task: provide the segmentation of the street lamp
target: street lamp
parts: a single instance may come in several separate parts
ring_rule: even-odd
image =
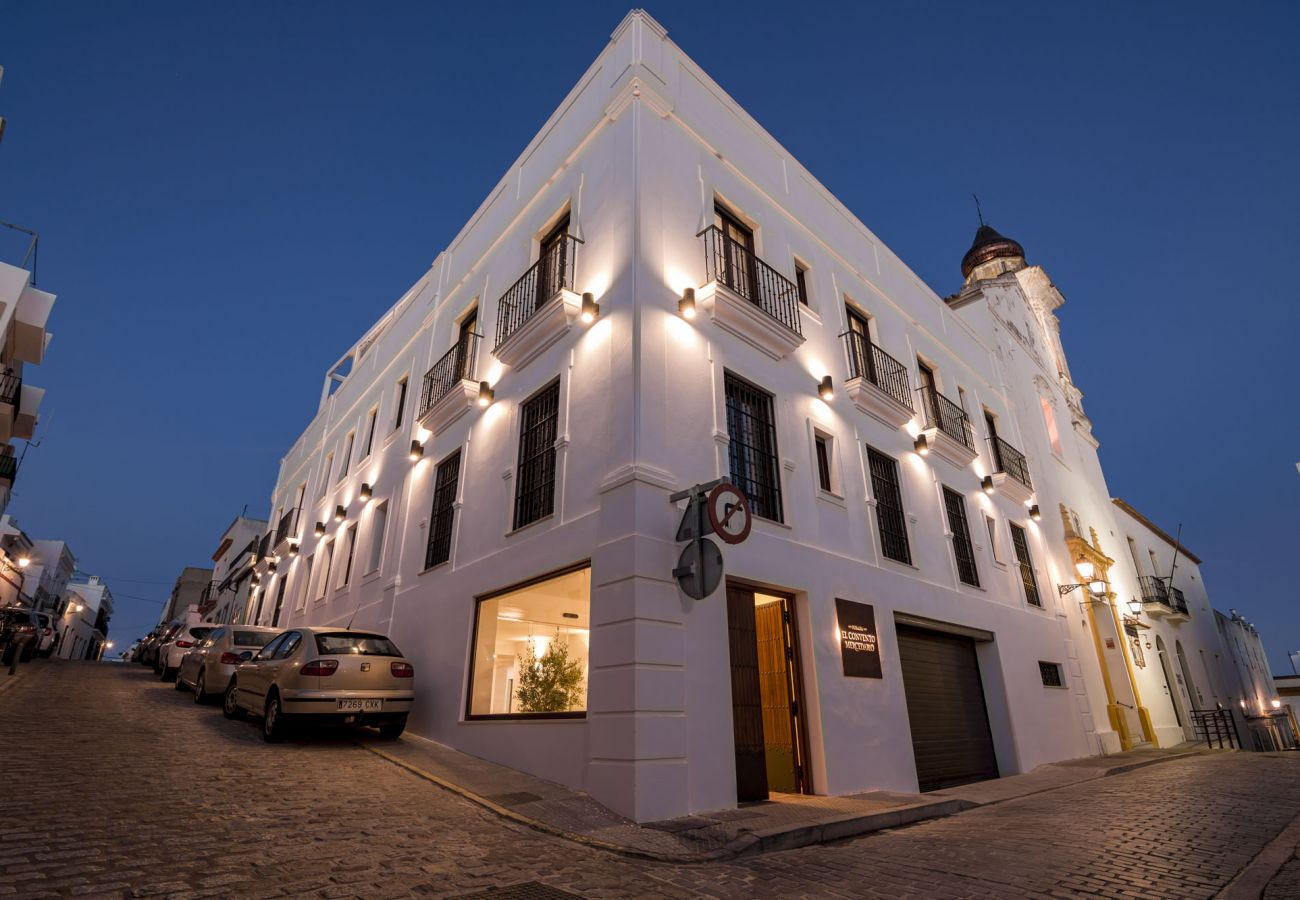
[[[1061,596],[1068,594],[1077,588],[1085,587],[1094,598],[1101,598],[1106,594],[1107,584],[1105,580],[1096,577],[1096,568],[1093,562],[1081,556],[1074,565],[1081,582],[1058,586],[1058,591]]]

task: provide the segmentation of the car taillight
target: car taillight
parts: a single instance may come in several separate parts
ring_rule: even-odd
[[[301,668],[300,674],[306,676],[329,676],[335,673],[338,666],[337,660],[313,660]]]
[[[393,662],[390,666],[390,670],[393,677],[402,678],[413,678],[414,670],[411,664],[404,662]]]
[[[177,647],[186,648],[193,646],[193,642],[182,640],[178,640],[174,643]]]
[[[235,665],[240,664],[241,660],[238,654],[227,651],[221,654],[220,659],[220,664],[225,665]]]

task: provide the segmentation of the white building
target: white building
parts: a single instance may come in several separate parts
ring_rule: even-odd
[[[243,622],[247,616],[252,562],[267,526],[266,520],[239,515],[230,524],[222,535],[217,549],[211,557],[213,562],[212,580],[198,608],[205,621],[221,623]]]
[[[66,601],[58,625],[61,630],[59,643],[54,655],[60,658],[78,660],[96,660],[100,658],[107,642],[109,623],[114,607],[111,592],[106,584],[97,576],[92,575],[76,579],[68,585]]]
[[[59,611],[62,607],[68,583],[73,579],[76,567],[76,559],[66,542],[54,540],[36,540],[33,544],[30,564],[26,568],[26,590],[30,594],[33,606],[38,610]]]
[[[640,822],[724,807],[772,792],[916,790],[1027,771],[1045,762],[1141,745],[1178,743],[1187,735],[1161,668],[1133,663],[1124,600],[1141,595],[1059,336],[1060,293],[1016,243],[983,226],[962,263],[962,291],[946,300],[935,294],[641,12],[634,12],[434,265],[327,373],[315,417],[282,461],[267,532],[257,550],[254,616],[260,624],[347,624],[386,630],[418,667],[415,731],[470,753],[587,790],[598,800]],[[677,585],[679,490],[722,477],[745,489],[754,517],[748,541],[724,548],[726,583],[704,599],[692,601]]]
[[[52,335],[45,329],[56,296],[35,287],[30,271],[0,262],[0,513],[6,509],[17,473],[18,457],[12,442],[16,440],[31,440],[45,391],[26,380],[25,366],[41,364]]]

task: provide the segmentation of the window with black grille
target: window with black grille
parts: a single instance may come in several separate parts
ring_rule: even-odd
[[[556,469],[556,442],[558,431],[559,382],[557,381],[522,405],[521,412],[521,427],[513,528],[517,529],[552,514],[554,507],[554,493]]]
[[[911,565],[910,547],[906,527],[897,462],[890,457],[868,446],[868,459],[877,523],[880,534],[882,554],[887,558]]]
[[[1009,523],[1011,532],[1013,545],[1027,601],[1031,604],[1042,608],[1042,601],[1038,588],[1027,541],[1027,537],[1024,529],[1014,523]]]
[[[425,569],[447,561],[450,557],[455,511],[454,505],[457,493],[461,454],[459,450],[438,465],[435,475],[435,484],[429,530],[429,539],[426,552]]]
[[[1064,682],[1062,669],[1060,664],[1051,662],[1039,661],[1040,675],[1043,685],[1049,687],[1064,687]]]
[[[781,491],[772,395],[727,372],[725,379],[725,388],[729,442],[730,477],[733,483],[746,494],[753,515],[779,522],[783,521]]]
[[[959,580],[977,588],[980,584],[973,551],[973,546],[968,524],[963,495],[944,486],[943,490],[945,506],[956,560]]]

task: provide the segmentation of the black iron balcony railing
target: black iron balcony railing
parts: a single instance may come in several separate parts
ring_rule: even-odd
[[[1169,607],[1170,603],[1169,590],[1164,580],[1155,576],[1143,575],[1138,578],[1143,603],[1156,603]]]
[[[1169,587],[1168,589],[1170,596],[1170,606],[1175,612],[1187,615],[1190,613],[1183,593],[1180,589]]]
[[[10,370],[0,376],[0,404],[6,404],[14,407],[14,416],[18,415],[21,397],[22,377]]]
[[[294,507],[283,514],[276,529],[273,547],[277,546],[287,539],[292,539],[298,537],[298,522],[301,510]]]
[[[499,299],[495,340],[497,349],[527,321],[535,312],[563,289],[572,290],[578,238],[567,234],[544,249],[540,257]]]
[[[478,345],[481,335],[472,332],[461,335],[456,344],[431,367],[424,377],[419,413],[421,417],[439,401],[449,394],[460,380],[474,380]]]
[[[17,467],[17,457],[10,455],[0,456],[0,480],[8,480],[11,484],[15,480]]]
[[[274,532],[268,531],[261,539],[259,543],[256,558],[259,561],[269,556],[274,536]]]
[[[866,335],[851,330],[840,335],[844,342],[849,365],[850,378],[862,377],[896,401],[910,410],[914,409],[911,399],[911,388],[906,366],[872,343]]]
[[[799,304],[797,286],[750,251],[742,244],[729,237],[716,226],[711,226],[698,233],[704,243],[707,282],[717,281],[743,297],[796,334],[802,334],[798,308]]]
[[[975,450],[973,432],[967,415],[961,406],[934,390],[924,387],[918,390],[925,415],[925,428],[934,428],[973,451]]]
[[[1007,474],[1025,487],[1032,490],[1032,483],[1027,462],[1025,455],[1000,437],[995,436],[992,442],[995,467],[995,471]]]
[[[221,588],[221,583],[213,581],[207,584],[201,593],[199,606],[200,612],[205,613],[210,612],[216,605]]]

